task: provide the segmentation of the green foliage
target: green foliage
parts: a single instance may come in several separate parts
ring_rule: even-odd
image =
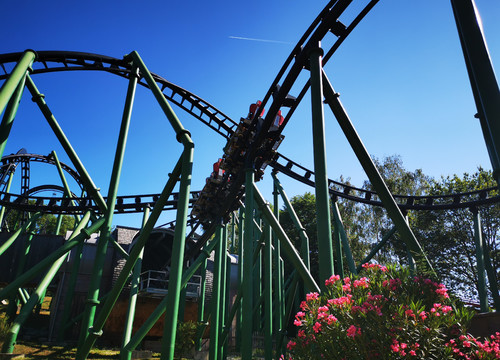
[[[44,214],[38,219],[32,229],[36,234],[55,234],[57,226],[58,216],[51,214]],[[26,218],[26,215],[18,211],[14,210],[8,212],[2,225],[6,230],[11,232],[15,231],[22,226],[23,218]],[[73,230],[75,225],[75,220],[74,216],[62,215],[61,224],[60,230],[58,235],[65,235],[67,231]]]
[[[175,356],[180,359],[184,356],[191,353],[194,349],[195,341],[199,325],[197,322],[191,321],[185,322],[179,322],[177,326],[177,331],[175,343]]]
[[[4,307],[0,305],[0,345],[1,347],[6,337],[9,330],[10,326],[6,312]]]
[[[423,277],[412,277],[406,269],[365,264],[362,276],[342,279],[338,276],[333,276],[325,282],[327,289],[323,296],[311,292],[301,304],[294,323],[298,328],[298,335],[288,343],[289,359],[299,360],[324,359],[461,359],[493,359],[500,354],[500,333],[491,340],[483,342],[466,334],[466,326],[473,313],[458,305],[452,303],[444,285]]]

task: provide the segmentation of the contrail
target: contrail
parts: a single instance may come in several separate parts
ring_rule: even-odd
[[[235,36],[229,36],[230,39],[246,40],[251,41],[266,42],[271,43],[290,44],[292,44],[289,42],[279,41],[275,40],[259,39],[255,38],[251,38]]]

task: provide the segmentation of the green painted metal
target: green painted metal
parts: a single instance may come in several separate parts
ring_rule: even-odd
[[[357,270],[356,268],[354,259],[351,250],[347,235],[343,224],[342,219],[337,202],[334,202],[332,208],[333,215],[334,219],[335,228],[340,237],[342,243],[342,247],[344,251],[345,258],[346,258],[349,270],[353,274],[357,274]]]
[[[68,256],[67,252],[54,262],[34,292],[32,293],[27,302],[22,308],[19,314],[14,320],[5,340],[2,349],[3,352],[11,354],[14,350],[14,346],[19,332],[37,304],[42,300],[48,287]],[[68,239],[73,240],[76,236],[84,227],[89,220],[90,216],[90,212],[87,212],[77,227],[77,231]]]
[[[451,2],[465,60],[474,97],[483,134],[492,165],[494,175],[500,187],[500,124],[498,120],[500,117],[500,92],[483,32],[481,22],[473,0],[451,0]]]
[[[432,266],[428,260],[415,236],[410,228],[393,197],[386,185],[348,116],[339,99],[339,95],[335,92],[323,70],[323,85],[325,98],[327,103],[330,107],[358,159],[389,215],[401,235],[401,237],[408,247],[412,255],[416,259],[423,259],[418,262],[424,264],[430,271],[434,272]]]
[[[206,277],[207,263],[207,259],[205,258],[201,265],[201,276],[200,295],[198,299],[198,307],[197,320],[199,324],[203,324],[207,322],[205,322],[205,310],[206,288]],[[202,347],[202,341],[204,332],[204,328],[200,326],[197,333],[196,340],[196,344],[195,346],[197,351],[201,351]],[[206,249],[206,244],[205,247]]]
[[[4,83],[0,89],[0,114],[4,111],[9,101],[18,88],[19,84],[21,84],[36,57],[36,53],[31,50],[26,50],[23,54],[21,58],[12,71],[10,75]],[[6,144],[2,144],[3,148]],[[4,130],[3,126],[1,130]],[[6,139],[5,137],[4,143]]]
[[[128,259],[116,281],[108,297],[102,307],[94,323],[94,330],[88,337],[86,341],[81,348],[84,349],[78,355],[77,359],[85,360],[96,339],[101,333],[104,323],[109,315],[120,293],[128,279],[128,275],[133,269],[141,251],[143,248],[153,228],[176,184],[181,172],[182,162],[183,156],[181,156],[170,176],[163,190],[153,208],[146,224],[140,233],[135,245],[131,251]]]
[[[129,255],[125,249],[114,239],[110,236],[109,242],[118,252],[121,257],[125,259],[128,259]]]
[[[22,76],[16,89],[14,93],[10,99],[7,105],[4,115],[0,124],[0,159],[2,158],[12,125],[16,115],[23,92],[25,84],[25,76]]]
[[[334,272],[330,207],[330,203],[326,159],[326,149],[323,106],[322,63],[322,58],[323,52],[318,41],[318,47],[314,49],[309,53],[311,96],[313,143],[315,182],[317,223],[317,235],[319,258],[319,280],[323,291],[325,286],[324,283]]]
[[[272,176],[274,180],[274,184],[275,188],[281,196],[284,203],[286,209],[289,214],[291,219],[297,230],[299,230],[299,234],[301,241],[301,255],[305,265],[308,270],[310,270],[309,242],[309,239],[304,227],[303,226],[285,192],[282,186],[275,173],[273,171]]]
[[[79,344],[82,344],[87,339],[89,332],[93,326],[98,301],[103,269],[109,242],[112,241],[111,236],[113,217],[120,178],[132,111],[136,88],[138,80],[137,67],[133,67],[130,76],[122,119],[119,132],[117,145],[112,170],[107,199],[105,215],[106,220],[101,230],[101,233],[97,241],[97,246],[93,266],[85,309],[82,324]],[[127,252],[123,251],[127,256]]]
[[[20,235],[25,233],[29,231],[29,227],[30,229],[36,222],[42,214],[41,212],[37,212],[22,225],[24,226],[21,227],[11,236],[5,241],[5,243],[0,246],[0,256],[18,239]]]
[[[293,310],[294,306],[294,300],[296,296],[298,287],[298,277],[296,272],[293,277],[292,281],[288,290],[288,295],[285,302],[285,311],[284,324],[287,324],[289,320]],[[279,352],[283,351],[284,345],[284,341],[286,333],[287,332],[283,331],[278,334],[278,338],[276,342],[277,356]]]
[[[139,67],[141,74],[158,102],[164,113],[167,117],[176,134],[177,140],[185,146],[188,147],[194,146],[189,133],[183,126],[181,122],[175,114],[167,100],[166,100],[164,95],[154,80],[153,77],[140,57],[138,53],[134,51],[125,57],[128,58],[133,59],[134,63]]]
[[[87,192],[94,200],[101,211],[105,214],[107,207],[104,199],[90,177],[88,173],[59,125],[44,99],[44,95],[40,93],[29,75],[26,78],[26,85],[32,96],[33,101],[37,104],[60,143],[70,159],[73,165],[79,174],[82,182]]]
[[[313,291],[320,292],[320,289],[308,270],[291,242],[281,226],[274,216],[268,205],[254,184],[253,194],[257,205],[261,211],[265,219],[270,225],[275,233],[278,237],[288,258],[303,280],[306,286]]]
[[[489,310],[488,301],[485,272],[484,257],[484,242],[482,236],[481,218],[478,209],[472,209],[474,228],[474,236],[476,251],[476,259],[477,263],[476,268],[478,276],[477,288],[479,296],[480,304],[480,312],[486,312]]]
[[[496,272],[494,271],[491,263],[491,259],[489,253],[489,248],[487,243],[484,243],[483,249],[484,253],[483,255],[484,257],[485,266],[488,278],[489,287],[493,298],[494,304],[496,310],[500,309],[500,296],[498,287],[497,282]]]
[[[264,254],[264,309],[265,318],[264,325],[265,353],[265,360],[271,360],[273,357],[273,294],[273,290],[272,286],[273,282],[272,275],[272,246],[271,227],[265,224],[264,227],[264,237],[265,241]]]
[[[167,298],[166,296],[160,303],[149,317],[137,331],[125,347],[124,347],[127,351],[131,351],[135,349],[163,314],[166,310]],[[181,285],[185,286],[191,277],[195,274],[198,269],[206,260],[214,249],[217,244],[217,241],[212,240],[205,248],[199,256],[189,268],[183,273]]]
[[[244,211],[241,205],[239,209],[238,238],[238,292],[241,293],[243,292],[243,250],[244,228]],[[243,314],[242,302],[238,302],[239,306],[237,314],[236,327],[236,348],[241,348],[241,342],[242,312]]]
[[[219,225],[216,231],[216,237],[218,244],[215,253],[212,291],[211,310],[210,336],[209,357],[210,360],[219,360],[220,358],[219,340],[221,323],[220,322],[220,316],[221,306],[220,302],[221,298],[221,289],[222,285],[221,282],[223,266],[223,260],[225,252],[224,245],[223,227]]]
[[[274,247],[274,262],[275,274],[274,281],[275,307],[276,309],[274,323],[275,333],[279,335],[283,333],[283,320],[285,315],[284,294],[284,281],[281,263],[282,262],[281,255],[281,245],[278,237],[272,232],[273,243]],[[279,223],[279,192],[275,182],[273,183],[274,210],[273,208],[274,215]],[[277,346],[276,350],[277,358],[281,352]],[[275,171],[272,175],[276,176]]]
[[[130,289],[129,302],[125,322],[125,326],[122,341],[122,345],[120,353],[120,360],[131,360],[132,356],[132,352],[124,350],[125,345],[129,342],[132,334],[133,326],[135,315],[140,282],[140,278],[142,266],[142,261],[144,252],[143,248],[139,255],[133,271]],[[142,227],[144,227],[149,217],[150,212],[150,208],[148,205],[144,210],[143,214]]]
[[[253,323],[252,312],[247,309],[253,309],[253,274],[254,230],[253,218],[254,204],[254,169],[249,167],[245,171],[245,210],[243,247],[243,254],[242,258],[243,266],[243,287],[242,312],[241,348],[242,360],[252,360],[252,337]]]
[[[6,298],[6,296],[25,284],[25,283],[38,275],[42,271],[53,263],[60,257],[82,242],[86,239],[90,238],[90,235],[98,231],[106,219],[100,218],[90,226],[84,229],[72,240],[67,242],[62,246],[49,255],[37,264],[32,267],[13,281],[0,290],[0,299]]]
[[[174,234],[169,281],[163,337],[162,344],[162,360],[172,360],[174,356],[176,331],[177,329],[177,324],[176,320],[178,316],[179,298],[181,287],[183,262],[184,256],[187,218],[189,207],[189,199],[192,171],[194,143],[190,142],[185,148],[183,154],[182,173],[180,183],[179,195],[176,218],[176,226]]]
[[[12,172],[9,176],[8,183],[7,181],[6,190],[5,190],[8,194],[10,191],[11,186],[12,184],[13,178],[13,174]],[[3,219],[5,214],[6,208],[5,206],[2,206],[0,212],[0,230],[3,223]]]
[[[389,232],[384,235],[381,241],[377,244],[375,246],[365,258],[358,266],[357,268],[357,272],[361,271],[362,267],[362,265],[370,261],[378,252],[387,242],[393,234],[397,231],[397,227],[393,227]]]

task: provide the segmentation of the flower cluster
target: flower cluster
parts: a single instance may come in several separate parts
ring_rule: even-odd
[[[465,326],[473,314],[463,308],[454,310],[445,285],[423,277],[412,277],[407,270],[373,264],[364,264],[362,276],[341,278],[335,274],[325,281],[326,290],[321,296],[317,293],[307,294],[306,300],[301,303],[300,310],[295,317],[294,324],[297,328],[297,336],[287,344],[287,360],[315,359],[422,359],[430,358],[441,359],[489,359],[500,358],[500,333],[483,342],[466,334]]]

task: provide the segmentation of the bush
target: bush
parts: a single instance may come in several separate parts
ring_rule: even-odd
[[[191,353],[194,349],[195,342],[195,338],[197,334],[198,327],[198,323],[191,321],[177,323],[177,331],[175,345],[175,356],[181,359],[185,356]]]
[[[321,359],[437,359],[491,359],[500,358],[500,334],[496,334],[489,340],[482,342],[466,334],[466,326],[472,316],[472,312],[462,306],[453,306],[445,286],[425,277],[412,277],[406,269],[387,268],[379,265],[365,264],[362,275],[357,277],[347,277],[342,280],[336,275],[327,280],[325,293],[322,297],[317,293],[309,293],[300,306],[301,310],[296,315],[294,323],[298,328],[298,335],[287,343],[288,359],[300,360]]]

